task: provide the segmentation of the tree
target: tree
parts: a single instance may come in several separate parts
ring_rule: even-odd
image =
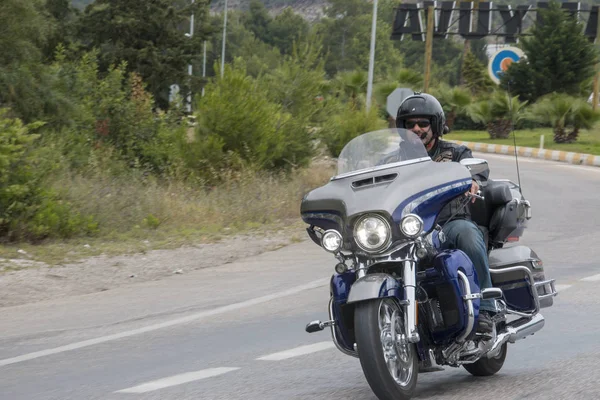
[[[136,72],[141,76],[161,108],[168,108],[169,86],[175,83],[186,88],[190,86],[187,70],[187,65],[194,62],[198,63],[203,52],[203,41],[209,33],[206,29],[209,25],[204,22],[208,12],[208,0],[198,0],[193,4],[187,0],[97,0],[86,8],[81,21],[80,34],[87,49],[98,48],[100,53],[100,70],[104,72],[109,70],[111,65],[118,65],[123,61],[127,62],[128,72]],[[193,38],[188,38],[183,34],[188,31],[189,17],[193,11],[196,23]],[[200,84],[200,80],[196,78],[191,81],[192,88]]]
[[[326,10],[326,15],[317,25],[317,32],[323,39],[324,50],[327,54],[325,69],[329,76],[333,76],[340,71],[353,71],[359,69],[367,70],[369,64],[372,12],[372,5],[362,0],[330,0],[330,5]],[[402,65],[402,59],[400,53],[394,49],[394,44],[389,38],[391,27],[390,22],[379,19],[377,29],[375,59],[375,77],[385,76],[391,71]],[[378,10],[378,16],[382,15]]]
[[[299,123],[304,121],[296,119],[280,105],[271,101],[269,90],[262,82],[247,75],[242,59],[236,59],[233,64],[225,66],[224,76],[217,78],[207,86],[206,95],[200,98],[197,111],[196,141],[190,144],[186,158],[189,167],[196,169],[201,173],[248,164],[261,169],[278,169],[306,165],[313,151],[307,127]]]
[[[235,57],[244,58],[246,65],[246,70],[249,75],[256,77],[268,71],[277,67],[281,59],[281,54],[279,50],[257,38],[244,24],[245,14],[239,11],[228,11],[228,20],[225,59],[225,63],[231,63]],[[221,61],[222,37],[221,33],[211,37],[207,52],[207,76],[219,74],[219,69]],[[210,17],[210,23],[213,31],[217,32],[223,28],[223,14],[217,14]],[[213,66],[217,66],[217,71],[213,70]]]
[[[254,34],[256,38],[268,43],[271,42],[271,34],[269,30],[269,26],[273,18],[269,14],[263,2],[256,0],[252,0],[250,4],[249,13],[244,13],[242,21],[245,27]]]
[[[465,86],[467,87],[471,94],[476,95],[484,93],[488,93],[494,90],[496,86],[489,76],[486,68],[476,56],[472,52],[468,52],[465,57],[463,64],[463,77]]]
[[[10,108],[10,114],[21,119],[26,123],[43,119],[65,108],[64,97],[53,88],[53,76],[42,63],[42,54],[41,49],[45,46],[47,37],[51,29],[51,22],[43,15],[44,10],[43,3],[39,0],[26,1],[16,0],[4,0],[0,9],[0,25],[2,29],[0,36],[0,101],[0,107]]]
[[[526,56],[525,60],[510,66],[500,82],[503,87],[510,85],[512,91],[519,94],[519,98],[532,102],[546,94],[554,92],[572,94],[579,94],[581,83],[590,78],[594,73],[596,54],[594,47],[583,34],[583,25],[578,23],[577,19],[567,12],[561,9],[559,3],[551,2],[547,10],[538,10],[543,20],[542,24],[535,23],[531,31],[532,36],[522,38],[521,45]]]
[[[442,40],[434,39],[432,49],[432,77],[431,82],[443,82],[452,85],[458,84],[462,49],[453,40]],[[416,71],[425,71],[425,62],[424,58],[425,50],[425,42],[418,41],[414,41],[410,38],[406,38],[401,41],[394,41],[394,45],[399,51],[403,59],[405,67]]]
[[[0,66],[6,66],[14,63],[39,61],[40,47],[44,44],[44,39],[49,29],[48,23],[40,11],[43,8],[41,0],[22,1],[20,0],[3,0],[0,9],[0,26],[2,26],[2,32],[0,35]]]
[[[42,49],[44,60],[53,60],[54,58],[56,49],[59,44],[63,44],[67,47],[72,43],[77,42],[76,36],[77,24],[80,13],[78,9],[72,6],[70,0],[46,0],[44,10],[48,14],[48,18],[51,22],[51,27],[45,44]]]
[[[263,81],[268,89],[272,101],[283,106],[283,111],[290,113],[295,118],[305,122],[303,123],[309,126],[324,108],[324,102],[316,99],[323,94],[325,77],[324,63],[320,57],[320,44],[314,37],[311,41],[304,41],[293,47],[292,53],[284,58],[278,67],[270,71],[263,77]]]
[[[294,43],[307,36],[309,31],[309,27],[308,22],[299,15],[293,12],[292,8],[288,7],[273,19],[269,25],[269,31],[271,40],[271,44],[279,48],[282,54],[291,54]]]

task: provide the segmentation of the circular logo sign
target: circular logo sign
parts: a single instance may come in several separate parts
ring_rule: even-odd
[[[500,84],[500,79],[502,75],[509,67],[513,62],[517,62],[525,56],[521,49],[514,47],[506,47],[501,49],[492,56],[489,61],[488,66],[488,72],[490,77],[496,84]]]

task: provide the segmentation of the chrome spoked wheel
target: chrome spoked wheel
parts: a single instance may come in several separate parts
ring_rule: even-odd
[[[405,386],[410,383],[414,372],[414,363],[412,359],[413,354],[404,334],[404,315],[400,307],[396,301],[387,297],[381,301],[379,309],[379,327],[383,356],[389,372],[398,385]]]
[[[394,298],[385,298],[383,299],[374,299],[357,304],[355,311],[355,334],[358,354],[363,371],[370,387],[380,400],[407,400],[411,398],[416,386],[418,374],[418,362],[415,345],[407,342],[404,333],[404,310]]]

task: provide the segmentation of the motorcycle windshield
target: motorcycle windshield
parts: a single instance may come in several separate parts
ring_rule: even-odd
[[[393,128],[365,133],[348,142],[341,152],[338,158],[337,178],[386,168],[404,163],[409,164],[413,162],[429,160],[427,152],[420,138],[413,132],[405,129]]]

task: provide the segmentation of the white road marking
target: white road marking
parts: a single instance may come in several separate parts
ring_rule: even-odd
[[[590,282],[600,281],[600,274],[596,274],[598,275],[595,275],[581,279],[581,281],[585,281]]]
[[[46,356],[82,348],[124,338],[149,332],[202,319],[216,315],[260,304],[284,297],[290,296],[301,292],[307,290],[329,285],[329,278],[313,281],[309,283],[291,288],[287,290],[229,305],[220,307],[164,322],[151,325],[140,328],[78,342],[50,349],[35,352],[0,360],[0,367],[34,359]]]
[[[133,387],[117,391],[114,393],[144,393],[157,390],[190,382],[220,375],[240,369],[238,368],[214,368],[212,369],[208,369],[185,373],[149,382]]]
[[[556,291],[560,293],[561,292],[565,290],[566,290],[572,286],[573,285],[561,284],[556,284],[555,287]]]
[[[303,346],[288,350],[272,354],[257,358],[257,360],[272,361],[278,361],[287,359],[299,356],[313,353],[329,349],[335,347],[332,341],[328,341],[326,342],[322,342],[310,345]]]

